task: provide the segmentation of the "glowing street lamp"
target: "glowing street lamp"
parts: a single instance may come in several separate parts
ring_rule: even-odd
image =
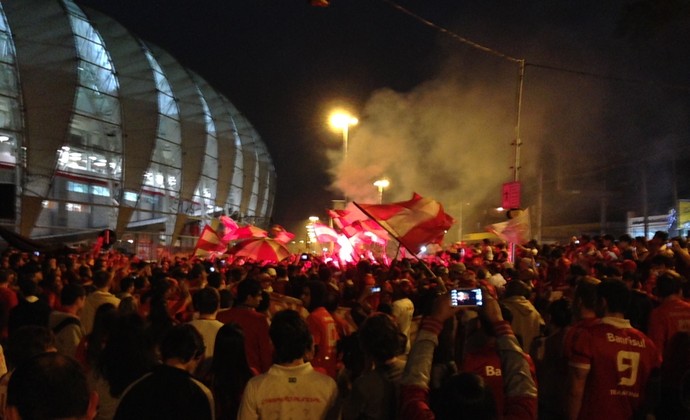
[[[379,179],[381,180],[377,180],[372,184],[378,188],[379,200],[379,204],[382,204],[383,197],[383,193],[385,188],[389,187],[390,183],[389,180],[385,179]]]
[[[358,119],[347,112],[340,110],[335,110],[330,116],[329,121],[331,126],[334,130],[338,130],[342,132],[343,146],[343,161],[347,160],[348,151],[349,131],[349,127],[358,124]],[[344,198],[345,206],[347,203],[347,194]]]
[[[329,121],[332,128],[336,130],[342,131],[343,141],[344,158],[348,157],[347,156],[348,148],[348,141],[349,127],[353,126],[358,124],[358,119],[350,114],[346,112],[342,111],[334,111],[330,116]]]

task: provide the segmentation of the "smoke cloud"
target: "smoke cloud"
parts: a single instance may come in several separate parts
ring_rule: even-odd
[[[375,92],[366,104],[359,125],[351,129],[347,158],[343,160],[342,152],[330,152],[331,171],[334,181],[332,187],[335,191],[343,191],[350,200],[373,203],[379,199],[373,181],[385,177],[392,183],[384,193],[384,202],[408,200],[413,192],[437,199],[458,222],[455,228],[464,232],[481,231],[485,224],[496,222],[501,215],[491,210],[501,205],[501,184],[513,180],[514,148],[516,113],[517,65],[490,63],[482,68],[476,67],[474,71],[478,76],[471,83],[469,75],[451,63],[436,79],[424,83],[409,92],[396,92],[387,88]],[[598,100],[588,97],[588,106],[570,112],[567,119],[561,115],[573,104],[573,95],[563,90],[568,84],[561,83],[556,95],[544,92],[542,85],[527,81],[523,105],[522,126],[521,174],[532,178],[522,190],[534,189],[534,174],[542,143],[555,141],[558,159],[564,154],[572,154],[583,144],[568,139],[586,137],[586,130],[595,129]]]

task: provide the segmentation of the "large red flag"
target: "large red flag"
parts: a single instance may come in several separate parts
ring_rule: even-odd
[[[444,212],[442,204],[430,198],[425,198],[414,192],[412,199],[407,201],[385,204],[363,204],[355,203],[363,212],[378,223],[399,241],[405,247],[416,254],[421,251],[421,247],[431,243],[439,243],[454,221],[452,217]]]

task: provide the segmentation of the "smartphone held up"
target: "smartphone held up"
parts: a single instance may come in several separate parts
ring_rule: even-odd
[[[483,299],[482,290],[479,288],[462,288],[458,289],[454,289],[450,290],[451,306],[456,307],[477,307],[483,305]]]

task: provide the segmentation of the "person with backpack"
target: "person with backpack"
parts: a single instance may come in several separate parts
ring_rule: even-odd
[[[62,311],[53,310],[49,316],[48,326],[52,331],[56,338],[56,346],[59,353],[67,356],[74,357],[77,348],[84,334],[80,319],[80,313],[85,301],[85,291],[84,287],[78,284],[68,284],[63,287],[60,296]]]

